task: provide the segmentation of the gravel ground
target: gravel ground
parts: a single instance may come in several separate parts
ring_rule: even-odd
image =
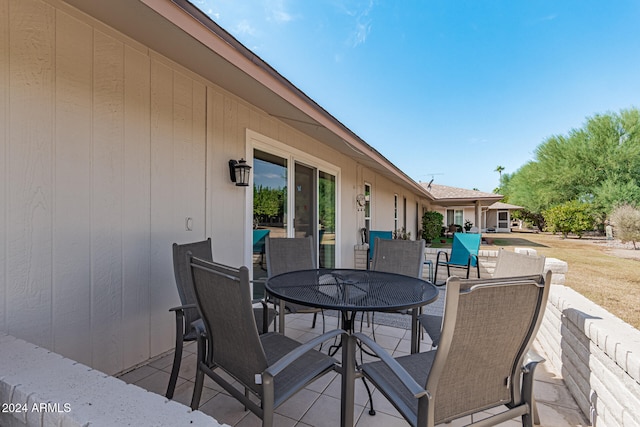
[[[623,243],[619,240],[607,240],[603,238],[602,240],[598,239],[593,241],[593,243],[606,248],[605,252],[611,255],[623,258],[633,259],[640,260],[640,244],[637,243],[636,245],[639,249],[635,250],[632,242]]]

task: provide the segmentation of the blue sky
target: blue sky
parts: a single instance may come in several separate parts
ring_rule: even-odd
[[[535,148],[551,135],[565,134],[583,125],[588,116],[640,106],[640,1],[546,0],[425,0],[421,1],[345,0],[191,0],[231,34],[416,181],[424,181],[491,192],[499,183],[498,164],[511,174],[534,157]]]

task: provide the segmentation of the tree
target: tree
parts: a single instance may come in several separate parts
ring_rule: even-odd
[[[632,242],[635,249],[639,249],[635,244],[640,241],[640,210],[629,205],[625,204],[615,208],[611,215],[611,221],[615,227],[615,236],[623,242]]]
[[[495,170],[495,171],[499,173],[500,177],[501,180],[502,177],[502,172],[506,169],[502,166],[498,165]]]
[[[428,211],[423,214],[422,221],[422,238],[424,238],[426,242],[430,242],[439,237],[441,234],[443,223],[444,218],[442,214],[436,211]]]
[[[577,200],[573,200],[568,202],[554,206],[544,211],[543,214],[548,231],[562,233],[563,238],[567,237],[569,233],[576,234],[580,239],[585,231],[593,230],[594,224],[594,219],[592,214],[590,205]]]
[[[500,194],[508,195],[510,203],[525,207],[531,213],[538,214],[554,206],[573,200],[591,203],[598,220],[602,223],[613,207],[621,203],[640,204],[640,129],[640,110],[636,109],[623,110],[618,114],[611,113],[589,117],[581,129],[573,129],[566,135],[551,136],[535,149],[535,159],[527,163],[509,177],[506,183],[501,182]]]

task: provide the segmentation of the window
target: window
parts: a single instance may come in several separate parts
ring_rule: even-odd
[[[367,237],[371,228],[371,185],[365,182],[364,187],[365,202],[364,209],[364,216],[366,233]]]
[[[399,228],[398,209],[398,195],[396,194],[394,194],[394,230],[398,230]]]
[[[450,225],[453,224],[457,225],[462,226],[464,222],[464,217],[463,210],[459,210],[447,209],[446,214],[446,225]]]

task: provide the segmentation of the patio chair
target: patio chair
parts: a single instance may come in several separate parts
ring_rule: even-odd
[[[259,265],[264,269],[265,242],[265,238],[271,231],[267,229],[253,229],[253,240],[252,251],[254,255],[259,255],[260,259],[259,260]]]
[[[448,278],[447,283],[444,318],[440,343],[437,349],[394,358],[365,334],[355,334],[358,341],[371,349],[381,360],[359,365],[359,372],[372,382],[396,408],[411,426],[430,427],[483,411],[491,410],[491,415],[484,413],[478,425],[486,426],[499,424],[521,415],[523,426],[532,426],[534,370],[541,360],[528,360],[527,353],[541,324],[550,286],[550,273],[544,276],[527,276],[514,278],[480,279],[465,280],[457,277]]]
[[[272,238],[266,235],[265,242],[265,252],[268,277],[292,271],[300,270],[317,269],[317,264],[314,247],[314,242],[311,236],[300,238]],[[279,332],[284,334],[284,317],[286,313],[313,313],[312,328],[315,328],[318,313],[322,313],[323,333],[325,332],[325,326],[324,315],[321,309],[285,302],[285,312],[279,312]],[[280,301],[274,300],[277,309]]]
[[[424,258],[425,241],[421,239],[416,241],[392,239],[394,240],[381,239],[376,236],[376,250],[371,269],[377,271],[399,274],[418,278],[422,278]],[[408,311],[402,311],[403,314],[408,314]]]
[[[543,256],[536,256],[523,253],[518,253],[510,251],[504,249],[500,249],[498,255],[495,268],[492,277],[500,278],[536,274],[543,274],[544,271],[546,258]]]
[[[337,369],[337,360],[314,349],[317,345],[343,334],[343,330],[334,330],[315,338],[304,344],[274,332],[259,335],[257,330],[252,311],[248,268],[244,267],[237,269],[213,264],[203,260],[189,257],[197,304],[206,328],[206,337],[198,336],[198,363],[191,408],[196,411],[199,406],[205,375],[211,378],[227,392],[263,420],[263,426],[272,426],[275,409],[307,385],[329,372]],[[244,387],[244,392],[237,388],[236,381]],[[259,404],[249,395],[254,394],[259,400]],[[220,370],[229,375],[219,375]]]
[[[481,234],[459,233],[455,233],[453,239],[452,247],[450,256],[446,251],[438,251],[436,258],[436,263],[434,277],[434,285],[441,286],[444,282],[437,284],[439,266],[446,266],[447,270],[447,277],[451,276],[450,267],[466,269],[466,278],[469,278],[471,268],[475,267],[477,271],[477,277],[480,278],[480,273],[478,259],[478,255],[481,239]],[[442,255],[445,260],[440,260]]]
[[[492,275],[493,278],[502,278],[519,276],[540,275],[544,273],[545,261],[545,256],[536,256],[508,251],[500,248],[498,255],[495,269]],[[437,346],[441,335],[442,315],[424,314],[419,316],[418,321],[431,338],[433,347]]]
[[[181,305],[169,310],[175,312],[176,327],[174,359],[166,394],[167,399],[172,399],[181,365],[184,341],[195,341],[198,335],[204,331],[204,325],[197,309],[194,289],[189,275],[186,255],[189,254],[212,262],[212,255],[211,238],[202,241],[184,244],[173,243],[173,254],[174,274]],[[258,330],[267,333],[268,325],[274,320],[275,314],[274,309],[269,309],[264,313],[262,307],[254,309],[255,320]],[[265,313],[267,316],[266,323],[264,317]]]
[[[369,269],[375,254],[375,250],[376,238],[387,240],[393,240],[393,231],[382,231],[370,230],[369,233],[368,245],[369,243],[367,269]]]

